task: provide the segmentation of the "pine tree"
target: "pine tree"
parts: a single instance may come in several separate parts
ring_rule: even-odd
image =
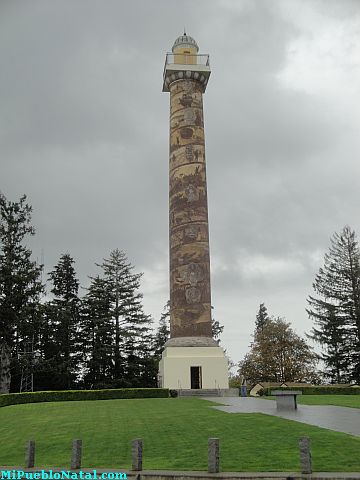
[[[61,388],[62,382],[59,382],[59,377],[58,373],[60,360],[59,349],[56,337],[56,318],[55,309],[51,302],[47,302],[40,305],[40,310],[39,314],[40,318],[40,323],[38,341],[38,348],[39,356],[35,371],[34,380],[34,389],[42,391],[45,390],[55,390]]]
[[[159,326],[155,335],[154,340],[154,355],[157,361],[159,361],[161,357],[163,351],[165,347],[165,344],[170,337],[170,328],[169,324],[170,318],[170,301],[168,301],[164,307],[164,308],[159,321]]]
[[[312,287],[319,297],[309,296],[307,313],[314,321],[316,325],[308,336],[322,345],[324,351],[321,357],[325,365],[325,375],[333,382],[347,382],[352,379],[360,382],[360,253],[355,233],[346,225],[340,234],[335,233],[331,239],[331,245],[324,257],[324,265],[316,276]]]
[[[49,306],[51,311],[53,331],[54,349],[53,353],[57,356],[57,370],[58,384],[57,388],[62,389],[69,389],[74,387],[79,373],[79,366],[80,360],[78,339],[80,318],[79,317],[79,305],[80,301],[78,295],[79,284],[74,267],[74,259],[67,253],[61,256],[58,263],[54,266],[54,270],[50,272],[49,277],[53,285],[51,292],[54,297]]]
[[[126,363],[127,351],[126,353],[127,344],[139,342],[142,336],[148,333],[150,321],[150,317],[144,314],[142,304],[142,294],[138,292],[142,273],[138,274],[131,273],[134,268],[128,261],[125,252],[115,249],[110,254],[109,259],[104,259],[103,263],[99,265],[103,270],[103,277],[105,281],[109,292],[111,296],[111,317],[114,323],[115,331],[114,362],[114,381],[120,382],[126,380],[132,380],[126,373]]]
[[[213,340],[214,339],[216,340],[219,345],[220,342],[220,336],[222,333],[224,329],[224,326],[219,323],[221,322],[217,321],[212,315],[211,323],[212,333]]]
[[[107,376],[107,382],[112,388],[138,386],[142,382],[155,382],[153,369],[149,370],[149,379],[147,375],[147,367],[151,357],[151,348],[153,344],[153,338],[150,326],[151,320],[149,316],[144,313],[142,303],[142,295],[139,291],[141,274],[132,273],[133,267],[127,260],[125,253],[117,249],[110,253],[110,257],[104,260],[101,265],[97,264],[102,270],[102,274],[96,281],[92,279],[93,291],[89,290],[89,293],[84,300],[87,307],[93,302],[93,311],[87,314],[87,337],[94,327],[98,323],[98,328],[104,326],[107,333],[106,345],[110,346],[112,355],[112,365],[111,374]],[[92,358],[96,365],[102,364],[101,355],[87,351],[87,360],[84,365],[88,373],[85,377],[87,383],[91,376],[91,366],[88,358]],[[106,304],[100,304],[101,298],[106,300]],[[99,318],[99,307],[102,314]],[[97,290],[95,295],[95,285]]]
[[[255,324],[256,328],[256,331],[260,332],[263,331],[264,327],[266,323],[269,319],[269,316],[267,312],[267,309],[264,303],[260,303],[259,310],[256,316],[256,320]]]
[[[87,292],[82,302],[81,321],[82,325],[81,329],[84,375],[83,379],[85,388],[108,388],[112,386],[113,366],[114,337],[113,332],[113,323],[111,317],[111,295],[109,291],[105,280],[98,276],[93,278]]]
[[[32,207],[26,203],[26,195],[22,196],[18,202],[6,201],[8,200],[0,193],[0,362],[0,392],[5,393],[9,391],[11,378],[10,371],[10,360],[11,354],[16,357],[21,352],[23,344],[29,340],[33,341],[37,333],[37,315],[35,314],[40,295],[43,289],[40,279],[42,267],[31,260],[32,251],[23,245],[24,238],[28,235],[34,235],[35,231],[31,223],[31,217]]]

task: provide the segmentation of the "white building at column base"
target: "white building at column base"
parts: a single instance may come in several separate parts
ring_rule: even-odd
[[[211,338],[191,337],[184,337],[182,338],[174,338],[168,341],[162,355],[159,365],[159,383],[163,388],[176,389],[180,390],[185,389],[229,389],[228,376],[228,361],[222,348]]]

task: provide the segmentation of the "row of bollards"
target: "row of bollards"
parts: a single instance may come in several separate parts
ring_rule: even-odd
[[[208,438],[208,473],[220,473],[220,443],[218,438]],[[312,474],[312,467],[310,447],[310,439],[307,437],[302,437],[299,441],[300,459],[301,473],[306,474]],[[143,463],[143,439],[134,439],[132,442],[132,446],[131,450],[132,454],[132,471],[141,471]],[[72,451],[70,467],[73,471],[81,468],[82,452],[82,440],[78,439],[72,441]],[[32,469],[35,465],[35,441],[31,440],[27,443],[25,459],[25,466]]]
[[[142,439],[133,439],[132,442],[132,470],[137,471],[142,471],[143,444]],[[82,454],[82,439],[75,439],[72,443],[72,452],[70,464],[70,469],[76,470],[81,468]],[[25,461],[25,467],[29,468],[33,468],[35,465],[35,441],[33,440],[28,441],[26,446]]]
[[[82,445],[82,440],[77,439],[72,441],[72,452],[70,466],[71,469],[81,469]],[[31,440],[27,442],[25,457],[25,467],[29,468],[33,468],[35,465],[35,441]]]

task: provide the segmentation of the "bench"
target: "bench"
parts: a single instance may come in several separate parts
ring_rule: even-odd
[[[271,395],[275,396],[276,400],[276,405],[278,410],[296,410],[297,408],[297,396],[302,394],[302,391],[298,391],[290,390],[284,391],[280,390],[276,390],[271,392]]]

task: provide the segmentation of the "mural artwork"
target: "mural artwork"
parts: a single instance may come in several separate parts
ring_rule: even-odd
[[[203,86],[195,80],[185,79],[171,83],[170,88],[170,290],[171,312],[171,337],[204,336],[211,337],[211,309],[209,243],[205,154],[202,98]]]

